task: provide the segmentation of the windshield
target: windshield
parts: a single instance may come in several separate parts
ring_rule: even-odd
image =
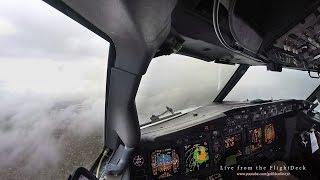
[[[36,0],[25,1],[18,0],[0,1],[0,132],[0,179],[66,179],[76,166],[82,166],[88,168],[92,165],[103,149],[105,96],[106,86],[106,74],[109,43],[84,27],[42,1]]]
[[[157,116],[165,112],[168,108],[172,108],[174,112],[204,105],[211,103],[225,85],[239,65],[231,65],[217,64],[213,62],[207,62],[197,59],[180,55],[171,55],[169,56],[164,56],[153,59],[146,73],[142,79],[136,97],[136,102],[139,120],[140,124],[151,122],[150,117],[153,115]]]
[[[320,84],[319,79],[310,78],[306,71],[302,71],[287,69],[283,69],[282,72],[277,72],[267,71],[266,67],[258,66],[251,66],[248,70],[232,90],[225,99],[225,101],[239,101],[261,99],[267,100],[272,99],[306,99],[316,88]]]

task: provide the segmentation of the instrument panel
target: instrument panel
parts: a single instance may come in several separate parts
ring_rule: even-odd
[[[142,141],[140,148],[133,154],[130,169],[133,179],[157,179],[176,178],[207,177],[220,172],[222,167],[248,164],[253,165],[257,162],[268,162],[282,155],[285,142],[285,123],[286,118],[292,116],[297,112],[309,108],[310,105],[304,101],[289,100],[291,101],[265,103],[262,105],[253,105],[237,108],[233,108],[224,112],[224,116],[219,117],[211,120],[173,133],[165,134],[151,141]],[[158,128],[165,127],[164,123]]]
[[[287,32],[273,42],[273,45],[269,48],[270,50],[266,53],[271,60],[281,64],[293,67],[305,68],[319,71],[320,56],[319,52],[320,44],[320,36],[319,31],[320,27],[319,18],[320,20],[319,12],[320,8],[317,8],[309,15],[302,20],[296,25],[290,29],[287,30]]]
[[[173,175],[178,172],[179,166],[179,156],[175,149],[169,148],[165,149],[162,149],[153,151],[151,154],[151,163],[152,173],[155,177],[160,179],[162,178],[169,177]]]

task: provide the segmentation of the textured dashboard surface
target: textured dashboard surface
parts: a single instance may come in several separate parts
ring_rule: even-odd
[[[253,104],[249,102],[241,103],[237,102],[226,102],[221,104],[217,103],[206,106],[201,107],[184,115],[180,116],[173,120],[168,121],[164,121],[161,123],[156,123],[149,125],[141,127],[141,136],[142,140],[152,140],[163,135],[172,133],[180,131],[206,122],[226,116],[224,113],[230,110],[239,108],[244,107],[259,106],[257,105],[272,104],[278,102],[287,102],[291,100],[277,100],[279,101],[268,102],[270,103]]]

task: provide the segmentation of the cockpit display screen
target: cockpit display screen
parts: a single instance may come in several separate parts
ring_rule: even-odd
[[[176,173],[178,172],[179,166],[179,157],[176,151],[176,150],[169,148],[168,149],[156,150],[152,152],[151,157],[151,164],[153,175],[157,177],[159,179],[168,177],[172,176]]]
[[[264,131],[265,141],[266,144],[270,144],[274,142],[275,138],[275,130],[273,124],[269,124],[265,125]]]
[[[251,152],[253,152],[262,147],[262,129],[260,128],[256,128],[254,129],[253,129],[249,131],[250,141],[251,142],[250,146]]]
[[[241,140],[241,136],[240,134],[236,134],[225,138],[225,148],[228,149],[232,147],[238,146],[240,144]]]
[[[184,147],[185,151],[185,159],[186,169],[186,173],[190,173],[198,171],[202,169],[209,168],[210,161],[209,160],[209,149],[207,141],[202,143],[200,143],[192,145],[187,145]]]

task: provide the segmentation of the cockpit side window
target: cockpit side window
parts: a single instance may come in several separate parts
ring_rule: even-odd
[[[100,37],[47,4],[39,0],[22,1],[18,0],[0,1],[0,173],[1,179],[39,179],[66,179],[75,166],[83,166],[89,168],[101,152],[103,147],[104,128],[104,112],[107,63],[109,43]]]

